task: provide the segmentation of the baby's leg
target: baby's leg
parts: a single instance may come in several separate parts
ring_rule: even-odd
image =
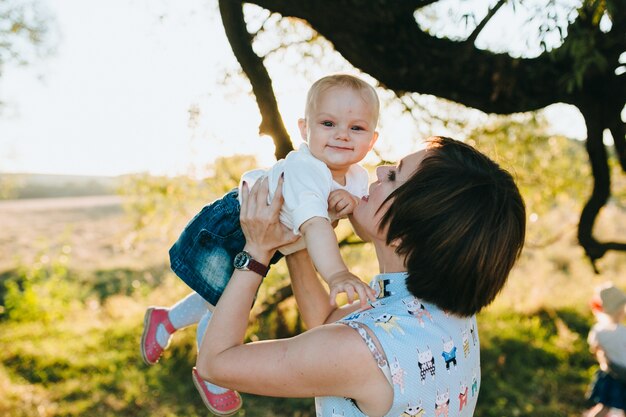
[[[168,316],[174,328],[178,330],[199,322],[206,313],[214,307],[194,291],[186,297],[182,299],[170,308],[169,307]],[[157,332],[157,340],[161,346],[166,346],[169,340],[169,334],[163,325],[159,325]]]
[[[171,336],[177,330],[198,322],[210,309],[214,308],[198,294],[193,292],[168,309],[164,307],[150,307],[146,312],[144,320],[144,328],[141,341],[141,352],[145,363],[149,365],[155,364],[169,344]]]

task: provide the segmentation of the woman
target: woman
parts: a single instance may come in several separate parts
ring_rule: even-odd
[[[328,293],[320,282],[305,251],[287,257],[295,296],[303,318],[310,330],[293,338],[243,344],[250,307],[262,278],[253,271],[236,270],[214,313],[200,350],[197,367],[200,376],[216,384],[249,393],[286,397],[315,397],[318,416],[392,416],[407,415],[440,416],[472,416],[475,407],[480,381],[479,350],[475,314],[492,301],[501,289],[523,246],[525,226],[525,211],[523,201],[511,176],[486,157],[468,145],[448,138],[429,138],[426,149],[407,156],[396,167],[384,166],[377,169],[378,180],[370,186],[369,193],[354,210],[352,221],[360,237],[373,243],[381,270],[371,283],[378,291],[378,300],[361,309],[357,302],[337,309],[328,303]],[[277,214],[280,207],[280,184],[271,206],[266,204],[267,184],[260,183],[244,194],[241,219],[247,241],[245,249],[257,262],[267,265],[277,247],[294,239],[278,222]]]

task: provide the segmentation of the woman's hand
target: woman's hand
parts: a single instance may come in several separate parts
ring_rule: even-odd
[[[242,186],[242,201],[240,215],[240,223],[246,239],[246,249],[253,253],[253,255],[262,256],[268,253],[270,257],[280,247],[293,242],[297,240],[299,236],[295,234],[279,221],[279,215],[283,202],[282,191],[283,179],[282,175],[278,181],[273,200],[268,205],[269,182],[266,176],[258,180],[250,191],[245,181]]]

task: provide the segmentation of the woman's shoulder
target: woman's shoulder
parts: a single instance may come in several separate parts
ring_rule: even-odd
[[[339,321],[355,328],[363,327],[370,330],[380,344],[390,370],[391,382],[394,387],[394,402],[392,410],[400,414],[410,409],[412,405],[423,404],[423,409],[430,415],[435,415],[444,407],[448,406],[457,410],[467,408],[469,414],[475,406],[477,394],[480,383],[480,348],[475,317],[458,317],[416,297],[404,294],[380,299],[368,308],[354,313]]]
[[[345,324],[357,323],[370,329],[386,349],[397,349],[410,344],[418,350],[431,350],[435,352],[453,352],[460,348],[467,357],[471,351],[477,351],[479,347],[478,330],[475,316],[461,317],[449,313],[432,304],[411,295],[401,297],[392,297],[375,301],[364,309],[359,310],[343,318],[339,322]]]

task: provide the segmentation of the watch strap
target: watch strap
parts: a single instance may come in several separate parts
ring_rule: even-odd
[[[257,261],[253,258],[250,255],[249,261],[247,266],[249,270],[250,270],[257,273],[263,277],[265,277],[269,271],[270,267],[263,264]]]
[[[236,255],[232,265],[237,269],[242,270],[249,270],[255,272],[263,277],[265,277],[269,271],[270,267],[263,264],[254,259],[251,254],[244,250],[240,252]]]

